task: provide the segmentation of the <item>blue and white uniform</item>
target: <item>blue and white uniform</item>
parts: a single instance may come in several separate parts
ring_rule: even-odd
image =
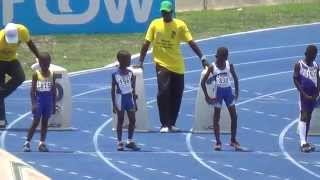
[[[116,100],[117,108],[124,111],[134,111],[135,109],[135,105],[133,97],[133,93],[132,82],[133,73],[132,71],[127,69],[127,70],[128,71],[124,72],[119,69],[111,75],[113,79],[116,83]]]
[[[36,88],[36,98],[37,108],[35,114],[34,112],[34,117],[37,118],[50,118],[51,115],[53,110],[53,95],[52,91],[53,85],[53,72],[50,71],[50,75],[48,77],[44,77],[39,69],[36,72],[37,77]]]
[[[216,102],[214,105],[216,107],[221,108],[222,106],[222,101],[224,101],[227,107],[231,106],[235,104],[235,96],[233,95],[232,88],[232,75],[230,71],[230,65],[229,61],[226,61],[226,65],[224,69],[220,69],[216,66],[215,62],[212,63],[213,67],[213,75],[212,77],[215,81],[215,88],[216,88],[215,92]]]
[[[310,66],[307,65],[304,61],[305,60],[302,60],[298,61],[300,68],[299,76],[298,78],[300,85],[302,89],[307,95],[312,96],[316,95],[317,91],[317,78],[318,66],[316,62],[312,62],[314,63]],[[302,111],[305,111],[309,112],[313,111],[315,105],[315,101],[306,99],[300,93],[300,107]]]

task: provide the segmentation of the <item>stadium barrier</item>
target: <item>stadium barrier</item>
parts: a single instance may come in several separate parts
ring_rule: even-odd
[[[136,77],[136,94],[138,95],[137,104],[138,110],[135,114],[136,116],[135,131],[146,132],[150,130],[149,125],[148,117],[148,113],[146,108],[145,97],[144,83],[143,72],[141,68],[134,68],[130,67],[129,69],[132,70],[133,73]],[[112,121],[112,130],[116,130],[117,124],[117,114],[113,112]],[[127,114],[125,112],[125,121],[124,119],[123,129],[127,130],[129,125]],[[113,108],[112,103],[111,101],[111,108]]]
[[[32,167],[24,162],[20,159],[5,151],[1,149],[0,150],[0,161],[1,177],[0,179],[7,180],[50,180],[50,178],[42,174]]]
[[[201,81],[207,70],[208,69],[206,69],[202,71],[199,83],[199,88],[197,94],[195,106],[195,117],[193,125],[192,132],[197,133],[213,133],[213,123],[214,107],[206,102],[205,97],[203,91],[201,87]],[[220,132],[223,133],[230,133],[231,122],[229,114],[227,109],[224,104],[223,106],[220,115]],[[214,91],[216,90],[214,81],[210,80],[210,76],[209,79],[206,85],[208,91],[209,97],[213,97],[215,93]]]
[[[49,130],[71,130],[71,119],[72,105],[71,92],[71,88],[69,76],[66,69],[62,67],[52,64],[51,64],[49,68],[52,71],[56,74],[56,89],[57,93],[56,100],[56,113],[52,115],[48,122]],[[38,63],[31,65],[31,70],[36,70],[40,69],[40,67]]]

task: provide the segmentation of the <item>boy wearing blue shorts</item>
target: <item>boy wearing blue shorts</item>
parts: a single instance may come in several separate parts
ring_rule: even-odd
[[[222,145],[220,138],[220,125],[219,127],[220,114],[223,101],[224,101],[228,109],[230,115],[231,121],[231,137],[230,146],[234,147],[236,151],[242,150],[239,144],[236,139],[237,123],[237,115],[235,106],[235,102],[238,98],[239,90],[239,85],[237,76],[235,72],[233,64],[229,63],[228,58],[228,49],[224,47],[221,47],[217,49],[216,57],[216,61],[212,63],[212,64],[208,69],[206,73],[201,81],[201,86],[203,90],[206,100],[210,104],[214,104],[214,111],[213,124],[216,141],[214,148],[217,151],[221,151]],[[208,79],[210,74],[212,74],[212,77],[215,82],[216,94],[214,98],[209,96],[207,90],[205,83],[206,83]],[[232,81],[231,77],[233,78],[235,86],[235,95],[233,95],[232,88]]]
[[[117,54],[117,59],[119,63],[119,67],[112,75],[112,87],[111,92],[113,107],[113,112],[117,113],[117,137],[118,141],[117,148],[118,151],[123,151],[125,146],[126,147],[135,151],[141,150],[140,149],[133,140],[133,137],[135,125],[135,113],[137,110],[136,102],[137,96],[135,93],[135,77],[132,71],[128,69],[131,59],[131,54],[124,50],[120,50]],[[122,131],[125,111],[127,113],[129,121],[128,134],[128,139],[126,145],[122,142]]]
[[[32,78],[31,97],[32,105],[33,121],[31,126],[28,131],[26,143],[25,141],[23,148],[26,153],[31,151],[30,143],[36,129],[41,120],[40,140],[38,148],[39,152],[48,152],[49,150],[45,144],[46,134],[47,136],[48,121],[51,115],[55,113],[56,101],[55,77],[53,72],[49,70],[49,68],[51,61],[51,56],[47,53],[40,53],[38,58],[39,62],[40,70],[36,70],[33,75]]]
[[[300,138],[300,151],[305,152],[315,151],[315,147],[310,143],[307,140],[310,124],[312,113],[316,104],[316,100],[319,95],[319,67],[315,61],[318,51],[316,45],[309,45],[306,49],[305,54],[305,58],[298,61],[295,65],[293,78],[295,86],[300,94],[300,120],[298,124],[298,130]]]

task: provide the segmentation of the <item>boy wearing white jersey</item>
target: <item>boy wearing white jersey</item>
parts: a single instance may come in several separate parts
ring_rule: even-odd
[[[132,140],[135,126],[135,113],[137,110],[136,102],[137,96],[135,93],[135,77],[132,71],[128,69],[131,59],[131,54],[124,50],[120,50],[117,54],[117,59],[119,63],[119,67],[116,72],[112,73],[112,86],[111,93],[113,106],[113,110],[117,115],[118,119],[117,120],[117,136],[118,140],[117,151],[124,151],[124,146],[135,151],[141,150]],[[128,140],[125,146],[122,140],[122,132],[125,110],[127,113],[129,121],[128,134]]]
[[[228,49],[224,47],[217,48],[216,60],[208,69],[206,73],[201,81],[201,85],[207,102],[210,104],[214,104],[214,111],[213,124],[216,141],[214,148],[217,151],[221,151],[222,145],[220,138],[220,125],[219,127],[220,114],[223,101],[224,101],[228,109],[230,115],[231,121],[231,137],[230,146],[234,147],[236,151],[242,150],[239,144],[236,139],[237,123],[237,115],[235,106],[235,102],[238,98],[239,92],[239,85],[237,76],[235,72],[233,64],[229,63],[228,58]],[[216,91],[215,97],[210,97],[208,94],[207,89],[205,84],[208,79],[211,73],[213,78],[215,82]],[[232,87],[231,78],[233,78],[235,86],[235,96],[232,91]]]
[[[311,116],[315,106],[316,100],[319,95],[319,67],[315,61],[317,54],[317,47],[314,45],[309,45],[306,49],[305,53],[305,57],[303,60],[299,60],[295,65],[294,70],[293,80],[296,87],[300,94],[300,120],[298,124],[298,128],[300,139],[300,150],[303,152],[307,152],[314,151],[315,147],[312,144],[308,143],[307,138],[310,126]]]

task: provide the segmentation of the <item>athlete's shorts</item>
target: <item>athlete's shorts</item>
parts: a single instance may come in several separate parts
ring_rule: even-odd
[[[317,100],[311,100],[307,99],[300,94],[300,110],[304,112],[312,112],[314,109],[316,105]],[[306,93],[311,96],[314,96],[315,95],[317,90],[315,89],[317,88],[311,88],[307,89],[303,89],[305,93]]]
[[[132,93],[127,93],[129,94],[122,94],[124,95],[118,94],[117,95],[117,99],[116,97],[117,101],[115,102],[117,102],[117,106],[120,110],[127,111],[135,111],[135,106],[133,97]]]
[[[235,104],[235,98],[232,92],[232,88],[230,87],[221,88],[223,87],[217,87],[216,94],[216,102],[214,103],[214,107],[221,108],[222,106],[223,101],[224,101],[227,107],[231,106]]]
[[[36,104],[37,102],[37,108],[35,113],[33,114],[34,118],[38,119],[39,118],[45,118],[49,119],[52,113],[53,109],[53,98],[50,92],[42,92],[38,93],[37,91]]]

